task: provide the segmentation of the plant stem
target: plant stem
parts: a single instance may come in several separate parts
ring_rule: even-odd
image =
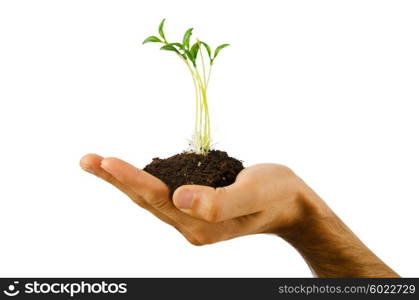
[[[208,87],[210,79],[212,69],[212,65],[210,65],[209,72],[208,73],[208,77],[206,83],[206,89]]]
[[[207,98],[207,89],[209,77],[210,73],[209,72],[208,79],[207,81],[205,66],[205,63],[202,52],[202,48],[200,47],[199,46],[199,51],[201,60],[203,75],[203,90],[202,90],[204,106],[205,110],[205,118],[204,139],[204,150],[206,153],[209,149],[211,141],[210,128],[210,122],[208,105]],[[211,64],[210,66],[210,71],[211,69]]]
[[[211,136],[209,112],[207,98],[207,87],[209,82],[209,78],[211,73],[211,67],[210,65],[208,76],[206,75],[205,62],[203,58],[202,51],[200,47],[199,50],[201,58],[202,68],[202,75],[197,67],[197,66],[192,67],[188,60],[178,53],[178,55],[186,65],[190,72],[193,80],[195,91],[195,102],[196,106],[195,111],[195,129],[192,144],[195,153],[200,154],[207,154],[209,150],[211,142]]]
[[[199,132],[201,144],[200,142],[200,154],[206,154],[209,150],[211,136],[210,138],[209,118],[208,101],[207,103],[206,85],[202,79],[198,69],[195,67],[195,72],[198,82],[198,86],[200,90],[200,123]]]
[[[201,61],[203,73],[203,81],[205,84],[205,86],[207,81],[206,78],[205,64],[204,60],[201,47],[199,47],[199,50]],[[199,40],[198,41],[199,43]]]

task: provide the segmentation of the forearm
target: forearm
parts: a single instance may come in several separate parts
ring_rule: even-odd
[[[282,230],[277,233],[299,251],[306,261],[315,275],[319,277],[400,277],[395,272],[382,261],[358,239],[354,233],[350,230],[316,194],[307,187],[300,195],[301,208],[301,215],[300,220],[288,228]]]

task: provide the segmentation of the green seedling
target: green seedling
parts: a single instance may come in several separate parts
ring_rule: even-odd
[[[164,30],[165,19],[163,19],[158,28],[158,36],[151,36],[145,39],[142,43],[160,43],[164,45],[159,49],[174,52],[186,65],[192,77],[195,90],[196,105],[195,114],[195,127],[192,142],[193,151],[198,154],[207,154],[210,149],[211,143],[211,131],[207,92],[208,86],[210,80],[212,68],[215,59],[221,50],[230,44],[220,44],[213,52],[208,44],[198,39],[191,46],[191,39],[193,28],[189,28],[184,34],[182,42],[168,42],[165,35]],[[203,50],[204,47],[209,59],[204,59]]]

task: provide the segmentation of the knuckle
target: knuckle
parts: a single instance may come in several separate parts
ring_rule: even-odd
[[[284,165],[278,164],[266,164],[266,167],[269,168],[274,176],[278,176],[280,178],[284,178],[296,176],[292,169]]]
[[[170,204],[168,199],[165,197],[150,197],[150,201],[149,202],[152,206],[158,210],[163,210],[167,209]]]
[[[294,174],[293,170],[289,167],[284,165],[277,164],[277,168],[284,174],[288,175],[292,175]]]
[[[189,238],[188,240],[192,245],[197,246],[203,246],[206,244],[201,243],[199,240],[192,238],[193,239]]]
[[[194,235],[188,232],[185,232],[181,230],[178,231],[181,232],[181,233],[189,243],[195,246],[202,246],[203,244],[197,239],[196,239]]]
[[[195,229],[193,233],[193,241],[189,241],[193,244],[197,246],[201,246],[215,243],[217,241],[213,234],[212,234],[206,230],[198,228],[199,229]]]
[[[141,197],[137,196],[134,196],[136,197],[130,197],[136,204],[143,208],[147,207],[146,206],[146,202]]]

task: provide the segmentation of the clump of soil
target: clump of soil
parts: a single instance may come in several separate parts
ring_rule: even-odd
[[[187,184],[191,184],[204,185],[214,187],[222,187],[234,183],[237,175],[244,168],[241,161],[231,157],[225,152],[217,150],[210,150],[207,155],[202,155],[190,152],[184,152],[165,159],[153,158],[152,162],[144,168],[145,171],[155,176],[167,184],[170,189],[170,196],[172,196],[177,187]]]

